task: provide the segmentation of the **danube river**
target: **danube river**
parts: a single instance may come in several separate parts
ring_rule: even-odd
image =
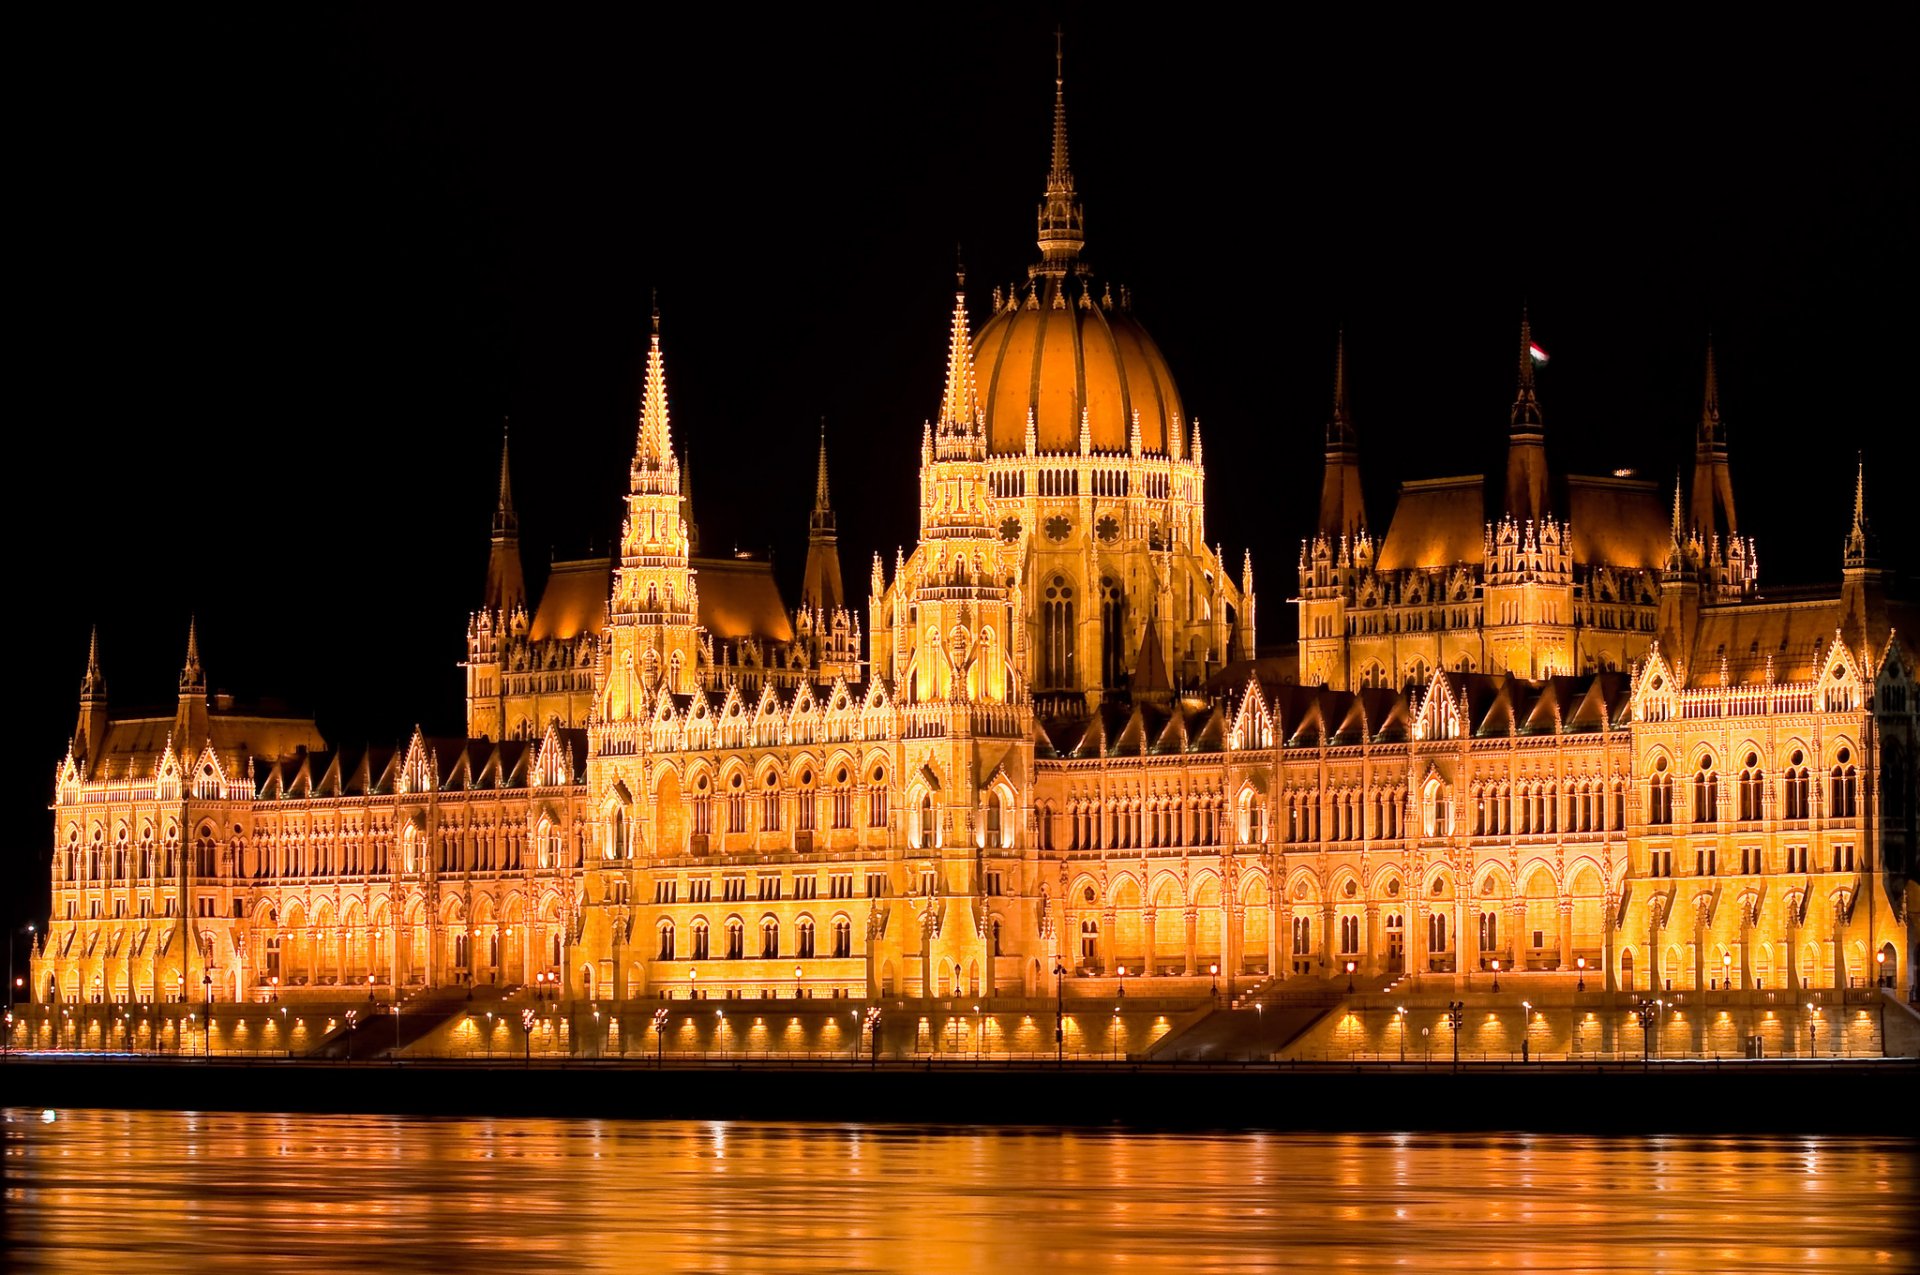
[[[1911,1141],[1828,1136],[1633,1137],[1163,1133],[1109,1130],[394,1117],[8,1109],[4,1114],[7,1266],[28,1271],[260,1271],[263,1260],[298,1271],[786,1271],[1345,1270],[1771,1271],[1916,1269],[1913,1222],[1920,1208]]]

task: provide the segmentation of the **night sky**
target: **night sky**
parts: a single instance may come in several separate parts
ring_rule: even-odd
[[[659,290],[675,438],[689,449],[704,549],[772,548],[791,593],[802,562],[817,421],[828,418],[846,581],[863,595],[872,552],[912,541],[919,428],[939,401],[956,244],[980,315],[992,285],[1025,276],[1047,161],[1055,12],[925,11],[929,26],[809,7],[769,20],[723,5],[709,25],[666,25],[657,10],[549,19],[529,8],[210,17],[178,6],[144,13],[67,12],[14,35],[26,67],[12,163],[17,609],[15,766],[3,800],[6,913],[44,916],[51,774],[71,730],[89,625],[96,622],[115,711],[171,702],[190,612],[212,685],[313,709],[330,740],[461,729],[461,638],[483,581],[501,418],[510,414],[524,554],[536,589],[546,560],[608,546],[631,451],[651,289]],[[1539,388],[1555,468],[1671,477],[1689,458],[1707,329],[1715,334],[1741,528],[1757,537],[1763,584],[1836,578],[1858,448],[1883,545],[1912,569],[1915,152],[1912,80],[1851,30],[1844,45],[1813,30],[1545,30],[1517,11],[1493,30],[1397,28],[1380,12],[1345,30],[1120,20],[1105,6],[1065,12],[1071,152],[1098,277],[1127,285],[1206,434],[1211,537],[1255,557],[1263,645],[1291,639],[1293,560],[1313,517],[1336,328],[1343,322],[1370,509],[1383,527],[1399,480],[1500,466],[1523,299],[1551,360]]]

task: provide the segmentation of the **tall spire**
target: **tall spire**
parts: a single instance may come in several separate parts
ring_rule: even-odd
[[[824,513],[831,517],[831,507],[829,495],[829,478],[826,436],[826,421],[823,415],[820,426],[816,481],[816,495],[814,509],[816,515]]]
[[[1069,163],[1064,93],[1063,33],[1056,29],[1056,67],[1051,160],[1046,186],[1046,195],[1040,207],[1038,222],[1038,242],[1043,258],[1040,270],[1055,275],[1065,274],[1084,246],[1084,221]]]
[[[950,327],[948,372],[937,429],[942,455],[971,453],[977,447],[984,451],[983,420],[978,400],[964,288],[966,272],[957,269],[955,301]]]
[[[1544,429],[1534,384],[1534,350],[1528,313],[1523,305],[1518,352],[1518,386],[1510,417],[1508,462],[1506,492],[1506,513],[1516,519],[1538,521],[1547,516],[1549,499]]]
[[[493,526],[495,535],[517,532],[518,522],[512,499],[509,464],[509,420],[503,417],[501,453],[497,500]]]
[[[656,295],[651,318],[652,327],[640,413],[637,449],[632,466],[635,490],[641,490],[642,475],[650,471],[658,476],[647,483],[646,489],[671,491],[677,488],[678,466],[672,447],[664,364],[660,340],[660,316]]]
[[[1366,524],[1361,491],[1357,452],[1357,436],[1348,413],[1344,351],[1344,329],[1337,338],[1332,408],[1326,430],[1323,482],[1318,530],[1331,541],[1354,537]]]
[[[525,606],[526,592],[518,542],[518,522],[511,495],[507,425],[503,419],[502,443],[498,493],[492,525],[487,576],[482,602],[483,608],[497,615],[503,624],[519,609]]]
[[[817,467],[815,504],[809,518],[809,541],[801,594],[802,606],[828,616],[847,604],[837,547],[836,519],[829,500],[828,466],[825,419],[822,417]]]
[[[1844,545],[1843,566],[1850,568],[1864,568],[1874,565],[1877,558],[1877,540],[1867,516],[1864,488],[1864,456],[1862,452],[1857,460],[1852,523]]]
[[[90,630],[89,650],[82,688],[82,697],[104,693],[105,683],[98,656],[98,630],[96,625]]]
[[[179,680],[180,689],[184,693],[195,690],[204,691],[205,685],[204,671],[201,664],[197,646],[197,617],[190,617],[190,622],[185,661]]]
[[[1705,378],[1701,416],[1696,435],[1696,454],[1692,499],[1692,520],[1703,541],[1711,543],[1716,536],[1730,543],[1738,534],[1732,490],[1726,436],[1718,401],[1717,376],[1714,346],[1709,334],[1706,351]]]
[[[107,688],[98,659],[98,634],[96,625],[90,635],[88,659],[79,697],[79,708],[72,745],[74,756],[89,774],[93,768],[87,764],[102,749],[108,729]]]

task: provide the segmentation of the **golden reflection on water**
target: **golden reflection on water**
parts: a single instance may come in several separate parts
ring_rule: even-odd
[[[265,1261],[299,1270],[778,1271],[1301,1270],[1916,1270],[1911,1228],[1920,1208],[1911,1141],[1847,1137],[1604,1138],[1537,1135],[1191,1134],[1096,1130],[236,1114],[63,1110],[48,1124],[37,1110],[4,1112],[8,1267],[27,1270],[255,1271]]]

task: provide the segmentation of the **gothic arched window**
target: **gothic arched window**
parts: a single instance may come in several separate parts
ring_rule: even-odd
[[[1848,748],[1843,747],[1838,750],[1830,779],[1830,816],[1834,818],[1854,818],[1857,814],[1857,773]]]
[[[1047,584],[1042,601],[1042,634],[1038,682],[1040,689],[1069,689],[1074,685],[1076,651],[1073,588],[1064,576],[1055,575]]]
[[[1128,673],[1125,648],[1126,601],[1119,583],[1110,577],[1103,577],[1101,583],[1101,641],[1103,685],[1109,688],[1116,688],[1124,685]]]

